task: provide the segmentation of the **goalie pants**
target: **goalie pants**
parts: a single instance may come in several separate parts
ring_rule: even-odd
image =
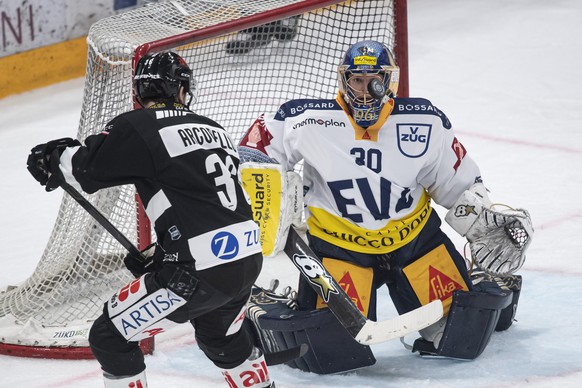
[[[233,334],[226,335],[229,328],[237,318],[250,297],[251,289],[260,271],[262,264],[262,254],[256,254],[234,262],[213,267],[196,273],[199,283],[187,303],[168,315],[167,319],[179,323],[189,322],[194,326],[196,339],[200,348],[215,365],[223,369],[233,368],[244,362],[251,354],[253,347],[253,341],[247,331],[242,329]],[[115,376],[130,376],[138,374],[145,370],[144,356],[137,342],[126,340],[119,332],[108,317],[107,304],[103,313],[94,323],[89,334],[89,342],[94,355],[101,365],[103,371]],[[160,289],[159,274],[145,274],[148,294]]]
[[[377,320],[376,307],[376,290],[387,284],[392,301],[400,315],[421,306],[421,303],[403,270],[439,246],[443,245],[454,265],[457,269],[468,289],[472,287],[466,268],[465,260],[445,233],[440,229],[441,221],[436,212],[432,211],[426,224],[418,236],[405,246],[387,254],[375,255],[365,254],[340,248],[313,236],[309,235],[309,245],[320,258],[326,257],[346,261],[367,268],[373,268],[373,276],[368,318],[373,320]],[[298,303],[301,310],[315,309],[317,296],[306,281],[302,277],[299,282],[298,293]],[[428,266],[425,270],[429,270]]]

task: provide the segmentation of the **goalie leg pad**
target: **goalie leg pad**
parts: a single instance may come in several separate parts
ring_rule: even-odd
[[[432,343],[420,338],[415,341],[412,351],[417,351],[422,355],[430,355],[471,360],[477,358],[483,351],[489,342],[491,336],[498,323],[502,310],[510,305],[513,295],[513,291],[500,287],[494,280],[487,280],[475,285],[473,291],[455,291],[453,297],[442,338],[436,350]]]
[[[505,308],[501,312],[500,317],[495,329],[497,331],[503,331],[508,329],[513,323],[516,313],[520,294],[522,285],[522,275],[512,275],[512,276],[502,279],[506,286],[513,292],[512,296],[512,300],[510,304]]]
[[[275,301],[260,295],[261,291],[255,288],[252,301],[248,311],[247,325],[254,333],[257,342],[256,346],[262,348],[265,353],[275,352],[295,347],[303,343],[309,346],[308,353],[288,363],[290,367],[318,374],[327,374],[343,372],[373,365],[376,361],[369,346],[362,345],[355,341],[338,321],[329,309],[300,311],[291,309],[284,301]]]

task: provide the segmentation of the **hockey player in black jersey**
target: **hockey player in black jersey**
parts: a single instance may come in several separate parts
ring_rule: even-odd
[[[113,186],[134,184],[157,236],[157,243],[153,253],[144,263],[128,255],[124,263],[137,278],[111,297],[104,307],[103,313],[93,324],[89,337],[90,346],[103,370],[106,387],[146,386],[144,357],[137,342],[158,333],[176,323],[190,322],[194,327],[197,343],[206,356],[221,370],[230,387],[272,387],[264,357],[259,349],[255,348],[247,331],[241,328],[251,288],[261,269],[262,257],[257,225],[253,222],[250,209],[239,184],[237,174],[239,159],[237,151],[228,133],[213,120],[193,113],[188,107],[194,91],[192,72],[182,57],[172,52],[164,52],[145,56],[138,62],[134,80],[134,91],[143,108],[122,114],[110,121],[101,133],[87,137],[82,145],[78,140],[62,139],[34,146],[28,160],[28,170],[49,192],[65,182],[88,193]]]

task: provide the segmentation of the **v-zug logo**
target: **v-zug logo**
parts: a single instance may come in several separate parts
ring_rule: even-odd
[[[239,250],[239,243],[236,237],[232,234],[228,232],[223,231],[216,234],[212,239],[211,245],[211,249],[214,255],[219,258],[224,260],[228,260],[234,258],[238,254]]]
[[[416,124],[412,123],[410,124],[397,124],[398,146],[399,149],[402,154],[408,157],[415,158],[422,156],[427,151],[429,144],[432,126],[429,124]]]

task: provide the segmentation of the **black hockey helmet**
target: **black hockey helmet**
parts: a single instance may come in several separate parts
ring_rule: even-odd
[[[158,53],[148,54],[141,58],[136,67],[134,78],[134,90],[139,102],[142,103],[148,100],[169,100],[176,101],[178,97],[180,85],[184,87],[185,91],[189,96],[187,105],[189,105],[193,97],[196,87],[192,72],[188,65],[182,57],[173,52],[160,52]]]

